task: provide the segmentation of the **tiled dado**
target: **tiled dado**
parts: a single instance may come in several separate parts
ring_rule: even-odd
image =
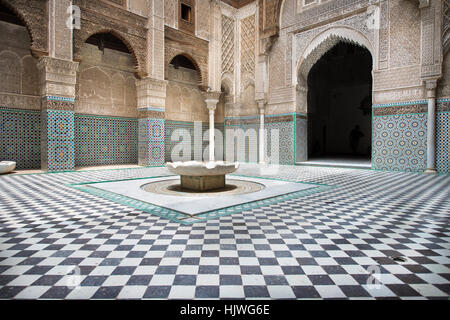
[[[439,173],[449,173],[450,165],[449,167],[450,146],[450,132],[449,128],[450,116],[450,112],[440,112],[437,114],[436,125],[436,168]]]
[[[372,168],[382,170],[407,171],[420,172],[425,170],[426,164],[427,104],[426,100],[409,102],[382,105],[373,105],[373,113]],[[437,104],[436,127],[436,168],[439,173],[449,173],[449,168],[448,162],[449,154],[449,137],[448,122],[450,107],[450,99],[438,99]]]
[[[427,113],[427,100],[417,100],[419,101],[402,102],[387,104],[383,104],[373,105],[373,116],[396,115],[406,114],[423,113]],[[436,111],[437,113],[450,111],[450,98],[443,98],[437,99],[436,106]]]
[[[16,169],[37,169],[41,167],[40,140],[40,111],[15,109],[0,107],[0,161],[16,161]]]
[[[308,156],[307,151],[307,115],[298,113],[296,116],[295,131],[295,150],[296,162],[301,162],[306,161]]]
[[[373,144],[372,164],[372,168],[380,170],[407,171],[419,172],[424,170],[426,165],[426,146],[427,116],[424,112],[416,114],[376,116],[373,119],[372,146]]]
[[[73,170],[75,166],[75,154],[74,139],[75,135],[74,128],[74,99],[65,97],[53,96],[46,96],[41,99],[41,169],[51,171],[58,171]]]
[[[132,118],[112,117],[75,114],[75,166],[83,166],[138,163],[138,153],[137,149],[138,141],[138,118]]]
[[[278,130],[279,135],[278,148],[278,160],[279,164],[291,165],[295,163],[295,155],[296,143],[295,139],[296,133],[296,121],[297,115],[293,112],[292,114],[266,115],[264,119],[265,124],[264,125],[267,138],[265,140],[266,146],[265,150],[266,154],[269,158],[273,157],[271,135],[272,137],[272,130]],[[225,130],[236,130],[240,129],[244,131],[251,129],[256,130],[257,137],[259,135],[258,131],[259,127],[259,116],[249,116],[245,117],[231,117],[225,119]],[[245,162],[250,162],[250,151],[254,154],[258,155],[257,145],[255,146],[250,146],[246,143],[245,150]],[[235,151],[236,149],[236,140],[235,142]]]
[[[449,148],[450,140],[449,120],[450,116],[450,98],[443,99],[438,99],[437,102],[436,129],[436,168],[439,173],[449,173],[450,171],[449,161],[450,153],[450,146]]]
[[[194,122],[175,121],[167,120],[165,122],[165,161],[175,161],[172,158],[172,152],[175,146],[182,142],[178,140],[172,142],[172,136],[176,129],[181,129],[186,130],[189,134],[191,138],[191,154],[187,156],[190,160],[194,160],[194,154],[199,151],[203,152],[209,145],[209,141],[201,139],[204,135],[205,131],[209,130],[209,123],[202,123],[202,129],[201,136],[196,137],[194,133]],[[219,151],[220,146],[216,140],[215,159],[220,160],[222,159],[221,154],[224,153]],[[224,125],[221,123],[215,123],[214,125],[217,130],[221,131],[223,137],[224,131]],[[200,139],[202,143],[196,143],[195,139]],[[201,146],[201,150],[196,150],[194,149],[199,146]],[[180,154],[181,157],[185,155]]]
[[[56,171],[73,170],[75,166],[74,141],[74,112],[67,110],[47,110],[41,110],[42,123],[44,131],[41,136],[42,138],[41,142],[42,150],[41,164],[43,169],[47,169],[49,171]]]
[[[159,166],[164,165],[164,153],[165,121],[161,118],[140,118],[138,121],[138,161],[140,165],[151,166]]]

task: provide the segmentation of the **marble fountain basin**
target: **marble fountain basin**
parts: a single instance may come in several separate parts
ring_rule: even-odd
[[[215,161],[204,162],[194,161],[187,161],[185,162],[170,162],[166,163],[166,167],[174,174],[180,175],[181,183],[181,187],[187,189],[201,192],[223,188],[225,187],[225,175],[234,172],[239,168],[239,162],[231,163],[233,162]]]
[[[1,161],[0,164],[0,174],[8,173],[14,170],[16,166],[16,162],[12,161]]]

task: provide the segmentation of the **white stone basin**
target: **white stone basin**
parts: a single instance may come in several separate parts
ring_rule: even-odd
[[[10,161],[1,161],[0,164],[0,174],[8,173],[14,170],[16,166],[16,162]]]
[[[223,175],[235,172],[239,167],[239,163],[237,162],[234,163],[221,161],[211,161],[207,162],[191,161],[187,161],[185,162],[167,162],[166,166],[171,172],[179,175],[190,176],[212,176]]]

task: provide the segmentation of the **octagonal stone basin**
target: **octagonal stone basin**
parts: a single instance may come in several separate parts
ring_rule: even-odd
[[[239,167],[239,162],[234,163],[221,161],[198,162],[200,161],[189,161],[185,162],[170,162],[166,163],[166,167],[173,173],[180,175],[182,188],[200,192],[223,188],[225,187],[225,175],[236,171]]]
[[[14,170],[16,166],[16,162],[12,161],[1,161],[0,164],[0,174],[8,173]]]

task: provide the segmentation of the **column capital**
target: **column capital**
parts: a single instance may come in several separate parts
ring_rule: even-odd
[[[147,78],[136,80],[137,103],[137,107],[139,111],[145,111],[149,110],[155,112],[163,113],[165,109],[166,89],[167,85],[167,81],[148,77]]]
[[[264,109],[267,102],[267,100],[263,98],[264,99],[260,99],[256,100],[258,108],[261,111],[259,112],[264,112]]]
[[[205,91],[207,92],[203,92],[203,97],[204,95],[205,101],[211,100],[209,101],[217,100],[217,103],[222,93],[223,92],[218,91]]]
[[[427,98],[435,98],[436,96],[436,91],[438,78],[434,78],[432,79],[425,79],[424,81],[427,94]]]
[[[136,86],[139,87],[145,86],[150,87],[155,90],[165,90],[168,82],[167,80],[163,80],[150,77],[145,77],[147,78],[137,79],[136,82]]]
[[[74,99],[75,97],[76,74],[80,63],[69,60],[49,57],[40,57],[37,67],[39,71],[40,77],[41,97],[52,96],[56,96],[70,99]]]
[[[214,110],[215,110],[221,94],[221,92],[215,91],[209,91],[203,93],[207,107],[210,111],[214,112]]]

